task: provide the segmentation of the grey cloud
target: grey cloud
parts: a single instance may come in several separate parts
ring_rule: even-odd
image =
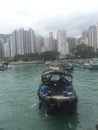
[[[97,12],[93,12],[95,13],[89,13],[83,14],[85,13],[79,13],[75,14],[71,17],[67,18],[70,20],[67,21],[66,30],[67,30],[69,35],[77,35],[81,34],[84,30],[88,30],[89,26],[93,25],[94,23],[95,25],[98,19],[97,14]]]
[[[41,26],[39,27],[44,29],[43,30],[52,31],[63,30],[61,29],[66,30],[68,36],[76,36],[81,34],[84,30],[88,30],[88,27],[94,24],[96,24],[96,23],[98,20],[98,13],[97,13],[98,11],[94,11],[96,12],[88,13],[76,12],[66,17],[59,15],[57,15],[52,18],[47,18],[44,20],[38,22],[38,26]]]
[[[30,27],[34,29],[34,31],[40,33],[38,34],[42,34],[44,31],[44,35],[45,33],[49,33],[51,31],[55,32],[55,34],[56,34],[58,30],[66,30],[67,34],[67,36],[76,36],[81,34],[84,30],[88,30],[88,27],[94,24],[98,21],[98,10],[95,11],[93,11],[88,13],[82,12],[84,11],[78,12],[74,12],[71,14],[65,17],[65,16],[58,14],[59,15],[55,14],[54,13],[52,17],[47,15],[43,15],[39,21],[37,23],[35,18],[34,16],[33,21],[31,17],[30,16],[29,18],[30,14],[24,11],[16,11],[17,17],[13,18],[14,19],[9,19],[9,21],[6,25],[6,20],[3,21],[1,18],[1,34],[3,29],[4,30],[2,27],[6,27],[5,30],[5,31],[7,30],[11,32],[10,30],[12,30],[16,28],[17,30],[17,28],[23,26],[21,27],[26,27],[26,28]],[[20,14],[19,16],[18,18],[18,14]],[[33,13],[32,16],[33,18]]]

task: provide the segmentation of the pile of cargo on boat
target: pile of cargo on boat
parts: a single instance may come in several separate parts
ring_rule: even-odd
[[[76,112],[77,108],[77,103],[78,99],[75,91],[73,87],[72,79],[72,75],[67,73],[63,71],[51,70],[48,70],[44,71],[41,77],[41,81],[38,89],[39,105],[39,108],[45,110],[46,113],[48,114],[52,114],[57,112],[58,113],[63,113],[72,114]]]

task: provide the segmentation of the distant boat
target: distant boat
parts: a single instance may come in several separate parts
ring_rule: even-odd
[[[60,61],[59,64],[62,69],[66,71],[72,71],[74,68],[74,66],[69,62],[64,61]]]
[[[7,70],[8,68],[8,66],[9,62],[5,62],[1,64],[3,65],[0,66],[0,71]]]
[[[45,65],[47,65],[49,69],[55,70],[59,70],[60,68],[59,64],[57,63],[59,62],[49,62],[49,63]]]
[[[52,63],[50,61],[45,61],[47,62],[44,64],[49,65]]]
[[[84,63],[83,66],[84,69],[89,69],[91,66],[91,64],[89,63]]]
[[[0,71],[6,70],[8,68],[2,67],[0,65]]]
[[[98,70],[98,63],[93,63],[95,64],[91,64],[91,67],[90,65],[89,70]]]

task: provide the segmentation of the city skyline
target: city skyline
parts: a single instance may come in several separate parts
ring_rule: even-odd
[[[41,52],[57,50],[59,53],[60,51],[60,55],[64,55],[68,53],[68,48],[69,50],[66,40],[66,31],[62,30],[57,32],[58,36],[55,41],[55,38],[54,40],[53,32],[49,32],[48,36],[44,37],[36,35],[35,34],[34,30],[30,28],[31,29],[25,30],[23,29],[25,28],[21,28],[17,30],[14,30],[11,35],[7,38],[7,43],[6,41],[5,43],[3,38],[0,38],[0,44],[2,48],[0,48],[0,49],[2,52],[1,58],[2,57],[13,57],[17,54],[21,55],[35,53],[41,53]]]
[[[70,1],[62,0],[38,0],[24,0],[26,1],[20,0],[22,1],[18,0],[2,0],[4,1],[0,1],[0,33],[6,34],[10,34],[11,32],[17,28],[24,27],[25,29],[32,28],[39,34],[42,35],[47,33],[48,32],[53,32],[55,35],[56,30],[65,30],[67,31],[67,35],[74,36],[80,35],[81,33],[82,32],[90,26],[96,23],[96,21],[98,21],[97,15],[98,9],[97,7],[98,1],[96,0],[91,1],[87,0],[86,1],[82,0],[68,0]]]
[[[69,48],[69,44],[67,40],[66,33],[66,31],[64,30],[58,30],[57,32],[57,36],[55,39],[53,32],[48,32],[48,35],[42,36],[36,35],[34,30],[31,28],[27,30],[24,29],[24,28],[20,28],[13,31],[12,34],[8,35],[7,40],[5,43],[4,37],[0,37],[0,46],[1,54],[0,52],[1,57],[12,57],[16,55],[17,54],[23,55],[25,54],[36,53],[36,52],[40,53],[46,51],[48,51],[57,50],[62,56],[67,54],[70,53]],[[81,37],[77,38],[76,39],[76,45],[81,44],[86,44],[88,46],[93,47],[95,52],[97,51],[98,45],[98,23],[95,24],[89,27],[87,31],[86,29],[85,31],[81,33]]]

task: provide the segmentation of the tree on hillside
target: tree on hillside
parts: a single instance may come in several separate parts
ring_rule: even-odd
[[[25,61],[39,60],[54,60],[58,58],[59,57],[59,53],[56,51],[45,51],[47,52],[43,52],[39,54],[40,53],[33,53],[29,54],[21,55],[18,54],[14,56],[13,60],[16,61],[20,60]]]
[[[40,55],[43,60],[54,60],[58,58],[59,57],[59,53],[56,51],[46,51],[40,54]]]
[[[39,60],[40,58],[40,54],[38,53],[30,53],[32,54],[28,54],[22,55],[16,54],[13,59],[15,60],[13,61],[23,60],[21,61],[26,61]]]
[[[93,58],[95,56],[94,49],[93,47],[90,47],[85,44],[79,44],[81,45],[77,45],[71,50],[75,57],[77,58],[81,57],[79,58]]]
[[[69,42],[69,46],[70,52],[74,46],[75,48],[76,39],[72,37],[68,37],[67,40],[68,44]]]
[[[97,47],[96,56],[98,59],[98,49]]]

